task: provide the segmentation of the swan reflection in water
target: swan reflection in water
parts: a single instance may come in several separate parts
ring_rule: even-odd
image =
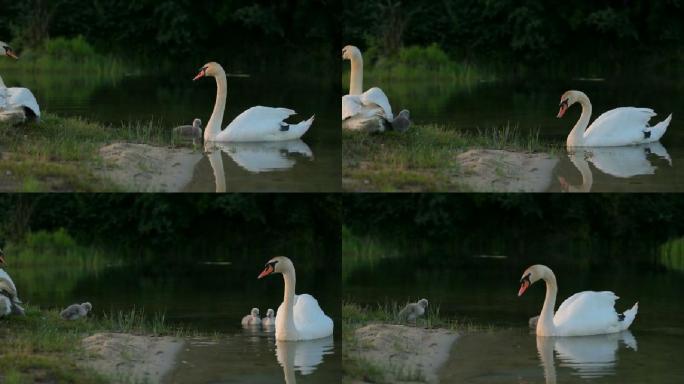
[[[324,338],[305,341],[276,341],[276,359],[283,369],[284,378],[286,384],[292,384],[296,383],[295,372],[299,372],[302,376],[312,374],[323,361],[324,356],[333,354],[334,345],[333,336]]]
[[[583,379],[593,379],[615,374],[615,367],[617,359],[616,353],[620,346],[620,342],[633,351],[637,351],[637,341],[629,330],[618,333],[589,336],[561,337],[547,337],[537,336],[536,341],[537,351],[544,370],[545,379],[547,384],[557,383],[556,370],[556,364],[554,360],[554,350],[560,367],[568,367],[573,369],[573,374]]]
[[[568,157],[572,163],[582,176],[582,184],[578,186],[569,184],[563,176],[558,178],[563,191],[572,192],[590,192],[594,181],[589,162],[593,164],[596,169],[608,175],[618,178],[628,178],[641,175],[653,175],[658,168],[649,160],[649,156],[654,155],[667,161],[671,167],[672,163],[671,158],[664,146],[659,142],[632,146],[614,147],[574,148],[568,152]]]

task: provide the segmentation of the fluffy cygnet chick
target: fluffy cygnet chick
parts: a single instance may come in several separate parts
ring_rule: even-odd
[[[174,134],[180,137],[185,139],[189,139],[193,141],[193,144],[197,140],[201,140],[203,136],[202,123],[199,118],[195,118],[192,125],[186,125],[175,127],[173,130]]]
[[[86,317],[88,313],[93,309],[91,303],[87,302],[80,304],[73,304],[68,307],[61,312],[60,315],[63,319],[68,320],[75,320]]]
[[[535,316],[530,318],[528,324],[529,322],[529,327],[533,329],[536,329],[538,321],[540,316]]]
[[[275,326],[275,313],[273,309],[269,308],[267,311],[266,318],[265,316],[262,320],[262,324],[264,328]]]
[[[402,322],[411,322],[415,323],[418,317],[423,316],[428,305],[428,300],[424,298],[415,303],[410,303],[405,306],[399,313],[399,320]]]
[[[257,308],[252,308],[250,314],[243,317],[241,323],[243,326],[250,325],[257,325],[261,324],[261,320],[259,316],[259,309]]]

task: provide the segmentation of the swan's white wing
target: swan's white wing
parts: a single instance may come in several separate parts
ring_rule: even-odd
[[[567,336],[590,335],[617,332],[621,330],[617,314],[614,307],[615,301],[618,297],[613,292],[605,291],[600,292],[590,291],[576,293],[561,304],[554,316],[554,323],[559,331],[558,336]]]
[[[360,96],[356,95],[346,95],[342,97],[342,120],[344,120],[360,113],[363,109],[363,105],[361,102]]]
[[[293,307],[295,325],[300,335],[302,340],[311,339],[316,339],[326,337],[333,334],[333,322],[321,309],[317,301],[313,296],[306,294],[299,294]]]
[[[297,113],[293,110],[284,108],[275,108],[269,107],[257,106],[249,109],[243,112],[239,115],[221,132],[217,136],[216,141],[235,141],[248,142],[271,141],[291,140],[299,138],[306,132],[313,122],[313,118],[295,125],[285,124],[284,120]]]
[[[380,88],[374,87],[365,92],[360,96],[361,102],[364,106],[370,107],[375,106],[379,106],[383,110],[385,119],[392,121],[394,117],[392,111],[390,104],[387,97],[383,91]]]
[[[2,269],[0,269],[0,289],[4,290],[10,294],[12,296],[17,296],[17,291],[15,286],[10,276]]]
[[[31,91],[26,88],[7,88],[9,96],[8,101],[8,105],[10,108],[15,107],[22,107],[30,109],[36,116],[36,117],[40,118],[41,113],[37,101]]]
[[[611,110],[606,112],[601,115],[589,126],[584,134],[585,144],[589,146],[597,146],[628,145],[645,142],[646,138],[644,133],[649,127],[648,123],[651,118],[657,114],[651,109],[645,108],[624,107]]]

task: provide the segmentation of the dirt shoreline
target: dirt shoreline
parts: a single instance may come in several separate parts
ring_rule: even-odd
[[[462,184],[475,192],[547,192],[553,181],[553,170],[559,161],[557,157],[544,153],[538,153],[516,152],[504,150],[472,149],[458,155],[459,172],[455,177],[454,182]]]
[[[438,383],[438,370],[448,359],[450,351],[459,336],[456,332],[444,329],[429,329],[399,325],[385,324],[371,324],[357,329],[354,333],[358,346],[349,354],[356,354],[362,359],[382,368],[385,372],[385,379],[391,382],[406,383],[417,382]]]
[[[90,368],[118,383],[143,382],[152,384],[161,382],[164,376],[170,372],[174,366],[178,354],[185,343],[183,340],[171,337],[163,337],[143,336],[121,333],[98,333],[83,339],[83,346],[87,353],[87,358],[81,363],[85,367]]]
[[[203,157],[202,152],[186,148],[177,149],[140,144],[126,143],[121,142],[108,145],[100,148],[99,154],[105,164],[94,171],[96,175],[109,179],[124,190],[144,192],[178,192],[192,180],[195,166]]]

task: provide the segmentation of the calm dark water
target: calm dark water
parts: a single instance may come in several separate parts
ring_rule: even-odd
[[[554,148],[565,148],[565,139],[579,117],[581,109],[578,105],[571,108],[562,120],[556,118],[560,96],[568,89],[581,90],[589,96],[593,107],[592,121],[602,113],[613,108],[627,106],[653,108],[658,115],[651,120],[653,125],[673,113],[673,118],[660,148],[624,148],[619,154],[614,150],[591,149],[591,155],[585,155],[587,166],[573,162],[573,155],[560,150],[561,161],[553,172],[550,191],[604,191],[621,192],[636,191],[671,192],[684,191],[684,144],[684,126],[681,119],[684,114],[684,88],[681,81],[641,82],[642,76],[636,75],[630,78],[589,80],[569,79],[552,81],[531,79],[516,81],[480,83],[469,86],[449,83],[423,82],[376,81],[368,78],[365,87],[379,86],[387,93],[394,110],[409,109],[415,122],[419,124],[443,124],[456,129],[467,131],[485,130],[509,125],[517,126],[521,133],[537,132],[543,142]]]
[[[625,252],[622,259],[611,261],[605,250],[582,245],[560,250],[548,243],[523,249],[497,244],[498,252],[493,252],[487,246],[447,250],[421,247],[404,247],[396,257],[379,261],[371,267],[354,266],[344,283],[344,296],[346,300],[367,305],[375,305],[395,301],[400,303],[425,297],[433,308],[439,306],[440,317],[458,319],[480,325],[495,325],[494,331],[466,332],[454,345],[449,360],[439,373],[444,382],[482,383],[523,382],[527,383],[584,382],[617,383],[678,383],[684,373],[684,358],[676,352],[684,339],[684,303],[679,295],[684,289],[684,273],[669,270],[657,262],[634,262],[632,256],[649,251],[639,246]],[[575,292],[587,290],[612,290],[620,297],[615,308],[620,312],[639,302],[639,313],[628,334],[575,338],[537,338],[528,328],[528,319],[540,313],[545,293],[544,284],[535,284],[521,298],[517,297],[520,276],[526,267],[536,263],[546,264],[554,270],[559,283],[558,304]]]
[[[222,164],[209,166],[211,156],[207,154],[194,166],[192,179],[183,190],[195,192],[208,192],[221,191],[221,178],[225,179],[225,191],[339,191],[341,170],[338,90],[334,81],[312,78],[292,73],[254,73],[249,77],[228,77],[227,105],[222,126],[226,127],[239,113],[253,106],[260,105],[291,108],[299,113],[290,120],[297,122],[316,114],[316,120],[301,142],[294,144],[248,144],[223,149]],[[176,126],[190,124],[196,116],[206,126],[212,111],[216,94],[216,85],[213,79],[192,80],[196,73],[196,68],[182,68],[172,76],[132,76],[116,79],[84,76],[80,74],[55,74],[3,71],[3,79],[8,86],[26,86],[34,92],[43,111],[66,116],[82,116],[99,122],[118,125],[122,122],[148,122],[152,120],[171,129]],[[214,171],[224,176],[216,177]]]
[[[308,267],[307,256],[298,256],[300,266],[297,270],[297,293],[311,293],[318,300],[321,307],[335,322],[335,337],[311,342],[276,343],[273,331],[243,329],[239,321],[254,307],[259,307],[263,316],[268,308],[276,310],[282,301],[283,291],[283,278],[277,274],[257,281],[257,276],[268,258],[254,257],[253,262],[231,262],[231,257],[226,255],[224,264],[204,263],[180,265],[166,262],[143,265],[112,266],[88,270],[51,264],[50,268],[20,267],[6,269],[13,276],[23,301],[43,308],[61,308],[75,302],[91,301],[96,316],[115,311],[144,310],[145,314],[165,313],[168,322],[212,334],[218,332],[218,337],[192,339],[185,347],[177,359],[177,367],[168,378],[168,382],[198,383],[215,382],[251,382],[282,383],[286,377],[304,383],[329,382],[332,377],[339,377],[341,368],[339,343],[340,331],[340,279],[332,279],[323,271],[317,271]]]

